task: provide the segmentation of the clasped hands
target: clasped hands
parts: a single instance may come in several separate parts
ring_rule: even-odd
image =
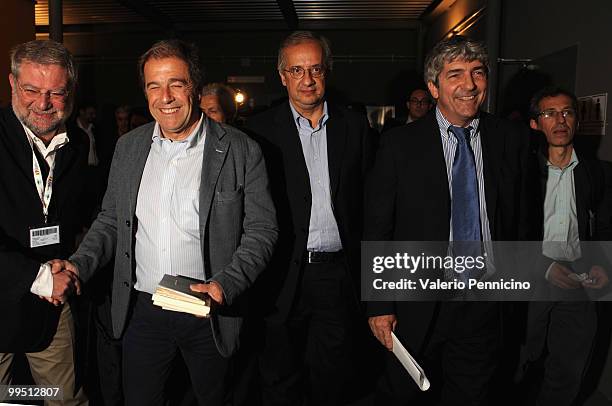
[[[55,259],[47,262],[51,267],[51,272],[53,279],[53,288],[51,297],[40,296],[41,298],[46,300],[56,306],[64,303],[70,295],[74,294],[81,295],[81,285],[76,266],[67,260]]]
[[[568,290],[583,287],[589,289],[601,289],[609,284],[609,279],[605,270],[600,266],[592,266],[588,274],[589,278],[583,281],[579,281],[571,277],[573,273],[570,269],[556,262],[554,262],[550,267],[548,278],[550,283],[559,288]]]

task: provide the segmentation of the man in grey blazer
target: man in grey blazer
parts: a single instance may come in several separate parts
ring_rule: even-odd
[[[200,74],[196,48],[178,40],[156,42],[141,58],[139,68],[146,97],[155,122],[140,127],[122,137],[118,142],[112,162],[108,186],[100,213],[75,254],[63,264],[67,271],[76,272],[85,282],[116,253],[112,298],[112,320],[114,335],[123,338],[123,380],[126,405],[164,405],[163,387],[178,349],[181,353],[191,377],[198,403],[202,405],[222,405],[228,359],[237,348],[243,313],[243,295],[269,260],[277,237],[276,215],[268,190],[268,180],[262,155],[258,145],[238,130],[207,119],[199,110]],[[217,304],[215,313],[208,319],[162,309],[152,304],[151,295],[164,274],[183,275],[207,281],[202,284],[192,285],[192,289],[208,293]]]

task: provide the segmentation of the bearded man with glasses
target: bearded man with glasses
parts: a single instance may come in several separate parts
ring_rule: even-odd
[[[280,45],[277,67],[281,82],[287,89],[288,101],[249,120],[247,126],[261,143],[269,170],[273,196],[277,210],[280,230],[279,241],[273,261],[262,276],[261,286],[266,293],[257,296],[262,313],[266,318],[265,347],[261,364],[265,404],[286,405],[308,404],[325,405],[340,405],[348,382],[350,344],[354,333],[352,325],[358,310],[360,241],[362,229],[362,183],[368,160],[368,126],[366,117],[340,108],[328,102],[325,97],[326,83],[332,69],[331,49],[326,39],[308,31],[299,31],[291,34]]]
[[[35,40],[16,46],[11,52],[11,72],[9,76],[12,92],[12,106],[0,111],[0,260],[4,264],[0,273],[0,327],[0,385],[11,384],[14,359],[14,353],[25,353],[33,378],[37,385],[58,387],[63,391],[56,400],[46,400],[48,405],[87,405],[87,399],[75,376],[75,333],[72,301],[67,300],[69,295],[80,292],[79,276],[61,270],[61,266],[50,259],[70,255],[75,250],[76,236],[87,225],[90,214],[86,193],[87,179],[85,175],[89,147],[86,135],[77,128],[66,128],[66,121],[71,114],[76,80],[76,68],[71,55],[62,44],[52,41]]]

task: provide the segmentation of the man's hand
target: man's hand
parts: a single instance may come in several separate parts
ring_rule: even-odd
[[[223,296],[223,290],[220,284],[216,282],[212,281],[210,283],[202,284],[194,284],[190,285],[190,290],[198,292],[207,293],[212,299],[214,301],[218,304],[223,304],[224,299]]]
[[[385,315],[370,317],[368,321],[370,328],[374,335],[388,350],[392,351],[393,345],[391,333],[395,328],[397,321],[396,316],[392,314],[393,315]]]
[[[566,290],[572,289],[576,289],[581,287],[581,283],[574,280],[569,277],[572,271],[560,264],[555,262],[553,262],[549,269],[548,279],[553,285]]]
[[[55,259],[48,262],[51,266],[51,271],[53,278],[53,290],[51,298],[44,298],[55,305],[58,305],[65,302],[68,296],[74,292],[79,296],[81,293],[80,281],[78,277],[78,269],[70,261]]]
[[[601,266],[593,266],[589,272],[589,279],[582,282],[582,286],[586,288],[596,289],[600,289],[604,287],[609,283],[609,279],[605,270]]]

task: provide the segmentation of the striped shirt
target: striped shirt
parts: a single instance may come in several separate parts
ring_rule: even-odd
[[[491,241],[491,236],[487,214],[482,156],[481,139],[479,129],[479,117],[472,120],[469,124],[470,129],[470,144],[474,154],[477,176],[479,196],[479,208],[481,224],[481,235],[483,241]],[[452,170],[457,143],[457,140],[450,130],[451,123],[444,117],[438,107],[436,107],[436,116],[440,131],[447,171],[448,182],[450,195],[452,200]],[[452,217],[451,222],[449,241],[453,241],[452,234]]]
[[[164,274],[181,275],[204,280],[205,278],[199,231],[199,193],[206,131],[205,122],[202,115],[195,130],[185,140],[175,141],[163,137],[158,122],[154,128],[151,147],[144,169],[137,198],[136,215],[138,222],[135,245],[136,277],[135,289],[144,292],[153,293]]]
[[[477,177],[479,198],[479,208],[481,228],[481,235],[483,243],[483,249],[486,256],[486,274],[480,279],[488,279],[495,271],[493,252],[491,242],[491,235],[487,213],[485,191],[481,141],[479,126],[480,119],[476,116],[467,126],[471,127],[470,134],[470,145],[474,154]],[[440,132],[446,165],[449,190],[452,201],[452,170],[457,143],[455,136],[450,130],[451,124],[443,115],[437,106],[436,109],[436,116]],[[449,281],[456,277],[452,270],[445,272],[445,276]],[[453,241],[452,228],[452,217],[453,213],[451,211],[451,216],[449,230],[449,241]]]
[[[573,149],[569,164],[564,168],[560,168],[547,161],[547,169],[548,173],[544,206],[544,225],[543,254],[551,259],[563,261],[574,261],[580,258],[581,254],[575,192],[574,169],[578,164],[578,157]]]

